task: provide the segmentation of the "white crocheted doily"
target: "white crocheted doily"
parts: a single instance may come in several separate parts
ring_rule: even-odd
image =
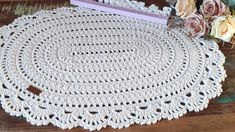
[[[197,39],[190,39],[187,34],[183,29],[170,29],[155,23],[129,18],[122,16],[80,8],[62,8],[51,11],[41,11],[29,16],[23,16],[17,19],[11,24],[0,29],[0,39],[1,49],[0,68],[1,82],[0,95],[2,107],[12,115],[20,116],[23,115],[31,123],[37,125],[46,125],[51,123],[64,129],[80,126],[90,130],[100,129],[107,126],[115,128],[123,128],[135,123],[140,124],[149,124],[154,123],[161,119],[168,119],[177,118],[183,115],[189,111],[198,111],[207,107],[209,100],[219,95],[222,91],[220,82],[226,77],[225,71],[223,65],[225,58],[219,49],[216,43],[209,41]],[[32,92],[32,86],[35,91],[40,91],[38,95]]]

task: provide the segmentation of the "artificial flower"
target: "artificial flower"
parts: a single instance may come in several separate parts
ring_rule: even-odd
[[[204,36],[207,32],[208,33],[209,26],[208,25],[206,21],[201,14],[195,13],[196,14],[192,14],[188,19],[186,19],[185,25],[186,29],[190,32],[191,36],[195,36],[200,37]]]
[[[185,19],[187,18],[192,14],[196,12],[196,5],[195,0],[177,0],[176,6],[175,7],[176,11],[176,15],[182,17],[180,18]]]
[[[235,30],[235,16],[228,15],[230,16],[221,16],[215,19],[212,23],[212,27],[210,35],[214,37],[222,40],[226,42],[230,42],[232,37],[234,36]]]
[[[220,0],[203,0],[203,2],[201,6],[200,7],[200,11],[204,16],[205,17],[220,16],[224,14],[229,14],[229,8]]]

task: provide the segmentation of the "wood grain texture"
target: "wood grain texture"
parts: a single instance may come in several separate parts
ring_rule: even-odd
[[[226,114],[221,114],[205,115],[201,116],[183,117],[185,118],[170,120],[172,121],[164,120],[160,121],[155,124],[151,125],[133,125],[127,128],[121,129],[114,129],[110,127],[101,130],[101,132],[234,132],[235,128],[234,124],[235,122],[235,114],[233,113],[224,113]],[[0,112],[0,118],[1,116],[0,125],[0,131],[3,132],[57,132],[83,132],[87,131],[81,128],[76,128],[69,130],[62,130],[51,125],[45,126],[34,126],[29,123],[26,122],[24,118],[20,118],[9,116],[1,107]]]
[[[224,65],[228,76],[225,82],[222,83],[224,92],[217,98],[210,101],[208,108],[200,112],[192,112],[185,115],[181,118],[170,121],[164,120],[152,125],[148,125],[142,126],[138,125],[134,125],[128,128],[123,129],[119,130],[113,129],[109,127],[101,130],[104,132],[145,132],[143,131],[150,132],[235,132],[235,49],[230,49],[231,45],[224,45],[220,44],[220,48],[226,57],[226,61]],[[6,25],[10,23],[19,16],[27,14],[32,14],[38,10],[45,9],[51,9],[63,6],[69,6],[69,0],[0,0],[0,26]],[[14,131],[23,132],[39,132],[43,131],[48,132],[59,132],[64,130],[57,128],[52,125],[46,126],[34,126],[29,123],[22,117],[12,117],[1,108],[0,109],[0,132],[16,132]],[[156,3],[161,6],[166,5],[166,3],[161,0],[145,0],[148,4],[152,2]],[[86,130],[79,128],[69,130],[69,132],[73,132],[80,131],[82,132]]]

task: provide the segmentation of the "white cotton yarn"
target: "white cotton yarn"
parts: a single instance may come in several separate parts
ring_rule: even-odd
[[[162,119],[168,119],[177,118],[183,115],[189,111],[198,111],[207,107],[209,100],[219,95],[222,91],[220,82],[226,77],[225,71],[223,65],[225,58],[215,42],[194,38],[189,38],[183,29],[170,29],[165,26],[151,22],[126,17],[82,8],[61,8],[50,11],[40,11],[32,15],[23,16],[15,20],[12,24],[0,28],[0,42],[1,46],[0,69],[1,81],[0,94],[0,98],[2,106],[10,115],[23,116],[31,123],[37,125],[46,125],[50,123],[64,129],[68,129],[80,126],[86,129],[93,130],[99,130],[107,126],[115,128],[120,128],[127,127],[133,124],[149,124],[154,123]],[[36,95],[27,89],[30,85],[43,91],[38,95]]]
[[[164,16],[169,16],[171,13],[172,9],[169,7],[163,7],[163,10],[161,10],[154,4],[152,4],[148,7],[145,6],[145,2],[141,2],[133,0],[98,0],[98,2],[100,2],[108,4],[115,6],[122,7],[130,9],[132,9],[136,10],[150,13],[159,15]]]

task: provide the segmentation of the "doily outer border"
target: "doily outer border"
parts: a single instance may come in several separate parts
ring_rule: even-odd
[[[221,61],[217,61],[216,66],[218,66],[219,70],[213,72],[217,72],[221,71],[222,73],[221,77],[217,80],[216,84],[216,88],[209,87],[208,85],[204,85],[203,89],[203,94],[205,94],[205,98],[201,98],[200,104],[199,102],[194,102],[195,106],[190,106],[186,105],[182,107],[180,111],[176,111],[179,113],[174,113],[174,115],[171,115],[166,113],[162,113],[158,115],[154,115],[156,116],[151,119],[147,119],[142,121],[137,120],[139,119],[130,118],[126,122],[118,124],[114,124],[108,121],[108,119],[104,121],[103,122],[102,120],[103,124],[99,124],[95,126],[93,126],[89,124],[83,124],[85,123],[77,119],[77,122],[70,123],[66,124],[64,124],[60,122],[55,118],[51,118],[45,121],[41,122],[32,118],[28,116],[24,107],[30,107],[25,103],[21,103],[20,109],[16,110],[15,108],[19,107],[18,105],[11,101],[14,101],[17,97],[17,96],[15,92],[8,89],[8,88],[4,87],[4,81],[0,75],[0,98],[1,104],[5,111],[10,114],[10,115],[19,117],[20,116],[24,116],[28,122],[29,122],[33,125],[38,125],[36,126],[45,125],[49,125],[47,124],[51,123],[54,125],[63,129],[69,129],[80,126],[86,129],[93,130],[99,130],[108,126],[110,126],[114,128],[118,128],[129,127],[130,125],[137,124],[152,124],[162,119],[166,119],[170,120],[174,118],[178,118],[182,116],[188,112],[192,112],[193,111],[198,112],[206,108],[207,108],[210,99],[212,99],[220,95],[222,91],[222,87],[221,82],[227,77],[226,72],[223,66],[223,65],[225,61],[225,57],[221,51],[220,51],[218,46],[216,42],[204,40],[200,40],[202,44],[203,43],[207,43],[203,45],[205,45],[209,44],[213,45],[216,51],[212,54],[219,54],[220,60]],[[21,22],[26,18],[30,17],[31,19],[35,16],[39,16],[41,14],[45,14],[49,16],[54,12],[66,10],[74,11],[74,8],[59,8],[51,11],[39,11],[32,15],[25,15],[16,19],[10,24],[6,26],[1,27],[0,30],[0,37],[2,33],[4,36],[4,38],[0,38],[0,43],[1,47],[0,50],[0,54],[2,54],[1,52],[3,45],[10,36],[10,32],[12,31],[14,26]],[[187,103],[191,102],[189,101],[191,100],[182,100],[184,101],[188,101]],[[110,116],[111,114],[109,113],[105,113]],[[129,115],[133,112],[129,111]],[[210,90],[210,93],[205,92]],[[209,47],[203,46],[207,49]],[[58,118],[63,118],[63,114],[62,116]],[[194,92],[198,92],[196,89]],[[174,105],[173,105],[173,107],[178,107]],[[74,113],[75,115],[79,113]],[[0,68],[0,72],[2,72],[1,70]]]

